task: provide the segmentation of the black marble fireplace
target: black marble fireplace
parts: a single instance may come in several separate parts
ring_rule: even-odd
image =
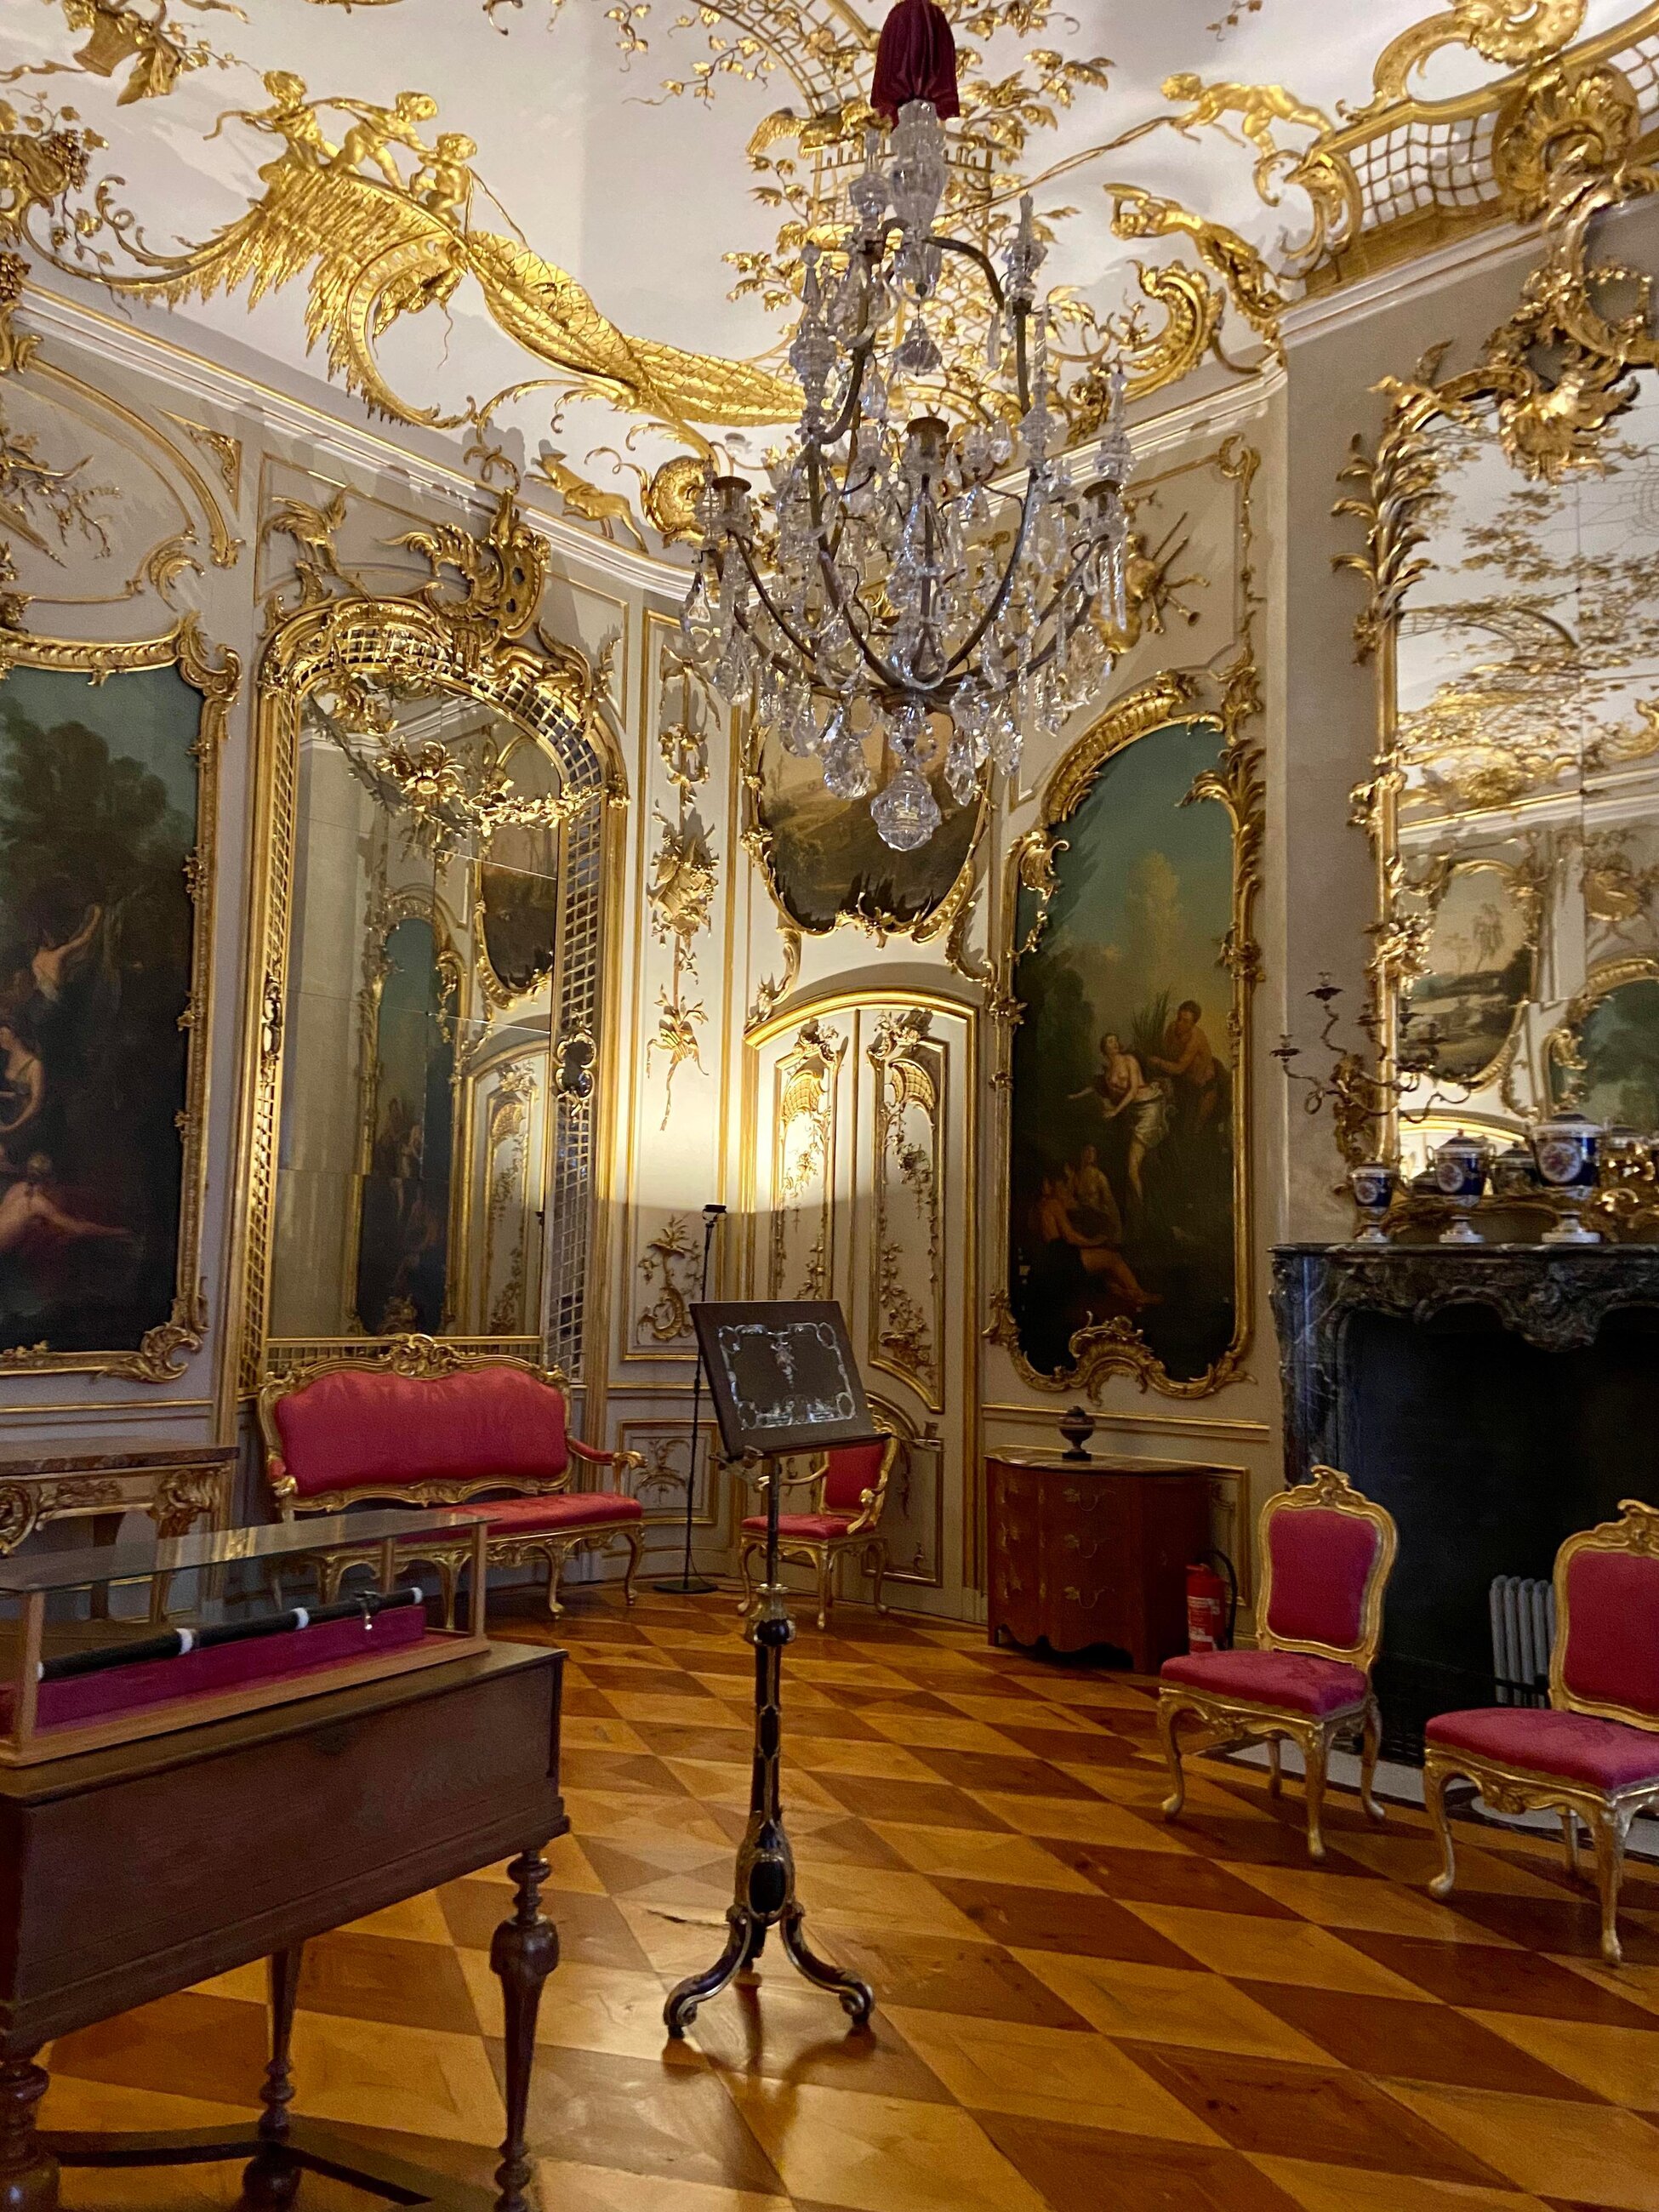
[[[1420,1759],[1423,1723],[1433,1712],[1495,1701],[1488,1593],[1497,1575],[1548,1577],[1558,1544],[1574,1530],[1614,1516],[1621,1498],[1659,1500],[1659,1247],[1299,1245],[1275,1249],[1274,1292],[1285,1402],[1287,1472],[1293,1481],[1318,1462],[1334,1464],[1395,1515],[1401,1533],[1376,1678],[1389,1756]]]

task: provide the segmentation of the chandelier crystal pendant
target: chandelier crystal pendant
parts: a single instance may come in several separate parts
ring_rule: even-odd
[[[745,478],[710,473],[698,515],[703,536],[681,620],[689,642],[724,700],[750,704],[758,726],[795,756],[817,757],[829,790],[847,799],[869,796],[874,825],[890,848],[909,852],[927,842],[943,818],[931,777],[941,763],[951,799],[966,806],[995,769],[1012,776],[1027,732],[1052,735],[1095,688],[1126,621],[1124,487],[1131,470],[1120,370],[1113,370],[1107,428],[1080,487],[1064,453],[1065,417],[1050,380],[1047,302],[1036,304],[1036,279],[1044,256],[1027,197],[1000,273],[980,247],[934,228],[947,183],[945,131],[933,101],[912,98],[900,107],[883,157],[880,133],[868,134],[866,166],[849,187],[856,225],[826,247],[806,246],[802,312],[788,356],[804,393],[800,424],[757,503]],[[981,416],[957,429],[931,409],[903,418],[905,399],[939,378],[943,362],[927,320],[946,253],[967,258],[989,293],[988,392]]]

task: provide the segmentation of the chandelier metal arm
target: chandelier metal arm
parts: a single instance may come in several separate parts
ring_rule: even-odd
[[[990,627],[1003,611],[1012,590],[1030,526],[1038,488],[1037,476],[1034,471],[1028,479],[1014,543],[997,589],[967,638],[946,664],[940,681],[953,676],[977,648]]]
[[[840,615],[866,665],[884,687],[896,693],[907,689],[906,684],[870,645],[867,629],[854,618],[854,610],[867,626],[867,613],[855,595],[848,599],[823,548],[820,544],[819,557],[825,584],[836,612]],[[816,676],[816,654],[812,655],[812,666]]]

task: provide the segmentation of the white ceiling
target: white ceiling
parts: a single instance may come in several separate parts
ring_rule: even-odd
[[[709,28],[683,0],[657,0],[636,22],[648,52],[619,53],[611,0],[498,0],[493,24],[478,0],[242,0],[239,11],[197,12],[200,0],[170,0],[173,23],[234,61],[182,74],[167,95],[117,105],[125,70],[107,80],[80,72],[16,80],[9,90],[73,106],[109,143],[94,171],[123,179],[115,197],[135,212],[152,247],[171,252],[238,219],[263,191],[258,171],[280,151],[279,141],[222,115],[270,105],[259,75],[277,68],[301,75],[312,96],[389,103],[401,89],[433,93],[441,112],[422,131],[464,131],[478,143],[471,169],[502,212],[475,196],[473,225],[521,237],[588,289],[600,311],[632,334],[730,358],[776,354],[785,323],[752,300],[732,301],[724,253],[770,245],[779,216],[756,202],[745,146],[758,121],[780,106],[807,104],[781,69],[757,83],[722,76],[708,100],[662,91],[708,55]],[[1377,52],[1430,9],[1417,0],[1265,0],[1224,33],[1210,28],[1227,0],[1073,0],[1043,21],[1041,0],[1025,0],[1031,29],[999,31],[985,52],[988,75],[1026,70],[1028,49],[1111,59],[1109,89],[1085,87],[1053,128],[1033,131],[1022,161],[1024,174],[1040,173],[1170,108],[1159,88],[1172,71],[1285,86],[1328,113],[1365,102]],[[1048,275],[1108,309],[1123,295],[1136,248],[1112,236],[1103,181],[1125,179],[1219,218],[1270,253],[1301,206],[1265,207],[1252,185],[1250,149],[1213,131],[1190,139],[1164,127],[1038,187],[1040,207],[1078,210],[1060,223]],[[405,318],[387,333],[381,352],[392,384],[413,402],[453,408],[537,372],[539,365],[490,321],[475,288],[464,283],[447,308]],[[185,343],[212,353],[216,332],[256,345],[282,383],[306,367],[305,284],[299,281],[250,311],[244,294],[175,307],[171,327]],[[0,55],[9,65],[71,62],[84,39],[67,27],[62,0],[6,0]],[[621,441],[630,423],[602,401],[572,403],[556,441],[587,475],[611,481],[611,464],[592,449]],[[1455,50],[1436,57],[1424,89],[1443,94],[1497,73],[1473,55]],[[801,15],[850,38],[874,33],[842,0],[802,0]],[[504,414],[535,452],[554,400],[532,394]],[[1590,0],[1584,34],[1629,17],[1631,0]],[[635,451],[647,462],[675,449],[676,440],[645,434]],[[973,46],[973,0],[955,0],[960,43]],[[349,117],[324,121],[337,138]]]

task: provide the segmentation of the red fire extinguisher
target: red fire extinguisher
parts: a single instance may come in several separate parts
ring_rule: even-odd
[[[1186,1602],[1188,1653],[1205,1653],[1231,1648],[1237,1602],[1237,1580],[1232,1564],[1223,1553],[1208,1553],[1203,1560],[1188,1565],[1186,1571]],[[1225,1571],[1225,1581],[1209,1561],[1215,1560]]]

